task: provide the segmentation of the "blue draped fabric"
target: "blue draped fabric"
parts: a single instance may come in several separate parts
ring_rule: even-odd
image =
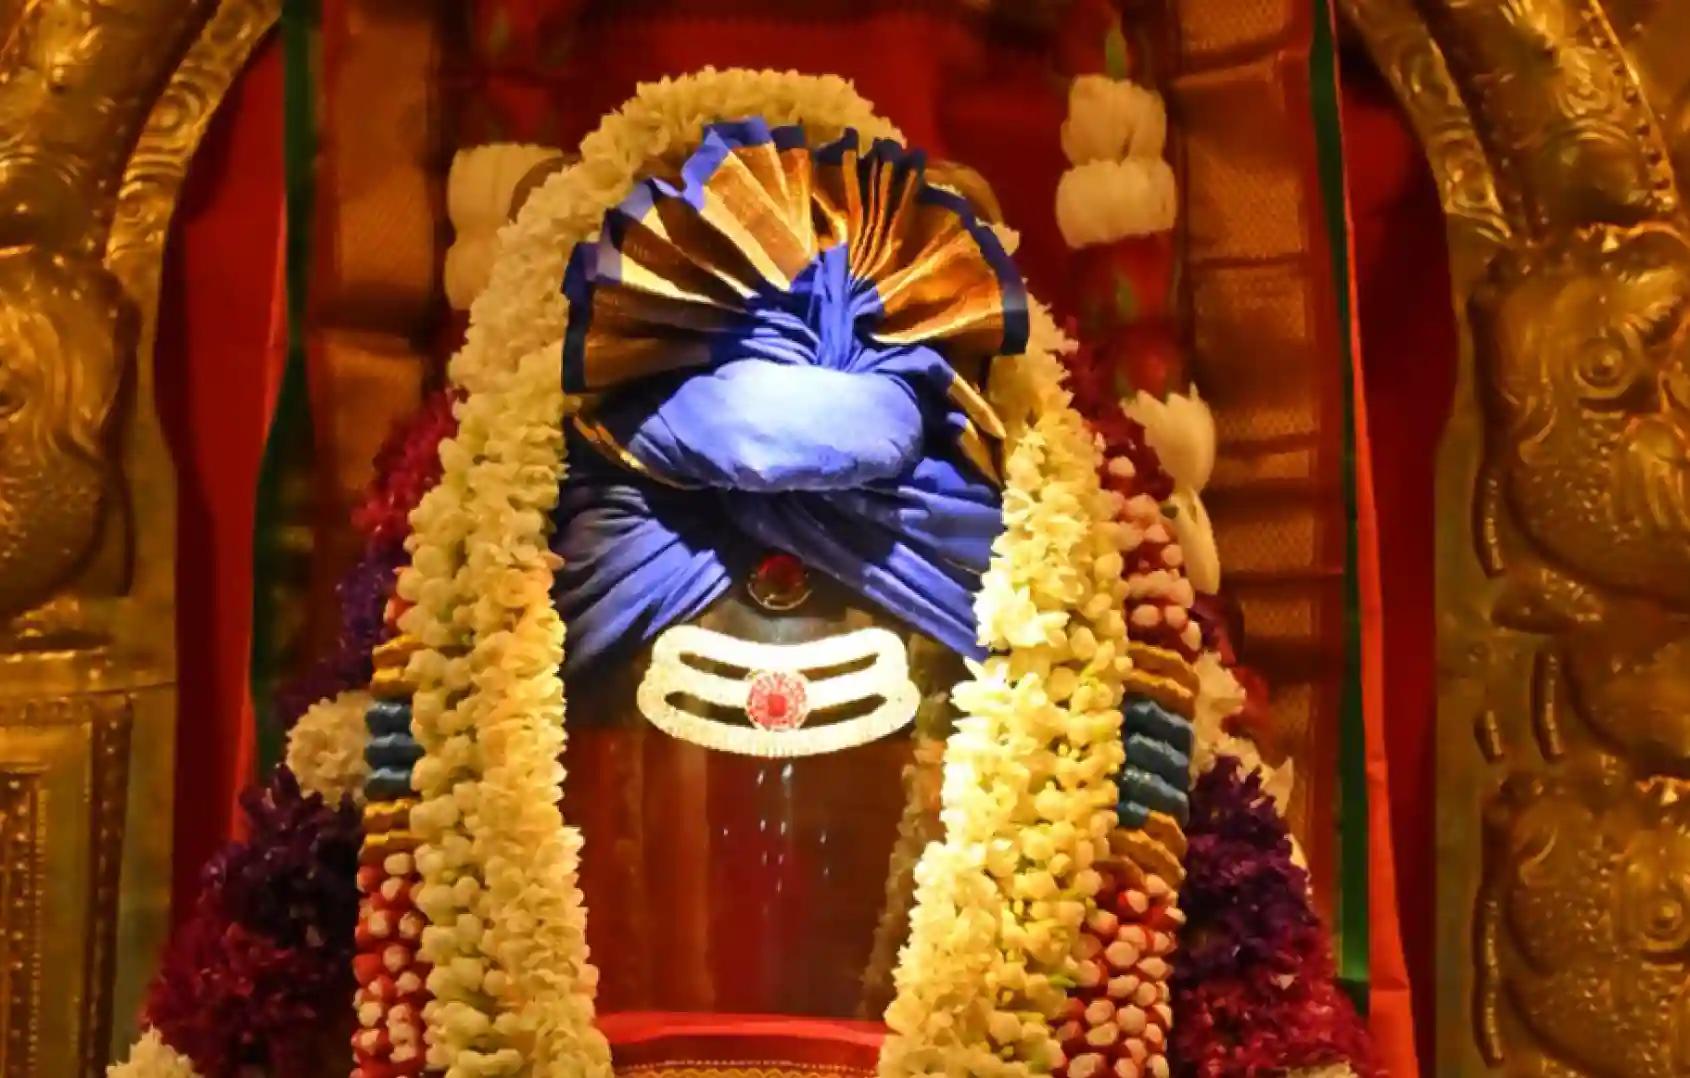
[[[698,269],[731,260],[692,227],[713,213],[710,179],[740,146],[803,149],[795,129],[770,130],[752,121],[715,128],[683,171],[683,189],[651,180],[618,208],[620,224],[574,250],[564,286],[572,309],[563,365],[568,389],[596,388],[586,370],[617,354],[637,356],[638,371],[612,383],[568,432],[570,469],[560,491],[553,548],[564,559],[553,594],[569,631],[565,671],[573,675],[615,648],[644,642],[669,625],[696,617],[749,570],[748,559],[770,549],[786,551],[959,653],[979,656],[972,598],[1002,524],[998,488],[961,448],[960,438],[975,422],[946,352],[946,323],[978,336],[982,290],[976,285],[965,309],[952,299],[924,297],[937,328],[926,340],[920,332],[883,333],[888,317],[881,285],[900,269],[896,258],[878,258],[876,276],[863,275],[862,251],[852,251],[852,227],[801,266],[769,271],[731,302],[716,295],[708,317],[672,313],[711,288],[699,282]],[[991,280],[998,312],[992,351],[1022,348],[1025,336],[1025,296],[995,238],[952,195],[941,207],[959,223],[940,235],[930,214],[921,229],[935,272],[956,274],[970,249]],[[853,166],[837,142],[815,153],[834,156],[885,195],[897,186],[876,173],[890,166],[894,182],[911,187],[904,205],[938,205],[919,184],[920,159],[884,143]],[[635,247],[654,265],[653,247],[690,233],[703,252],[662,274],[636,269]],[[856,230],[880,229],[878,244],[897,252],[901,219],[874,224],[864,212]],[[628,310],[644,308],[667,330],[636,329]],[[919,275],[905,274],[900,296],[923,297]],[[695,330],[658,346],[683,321]]]

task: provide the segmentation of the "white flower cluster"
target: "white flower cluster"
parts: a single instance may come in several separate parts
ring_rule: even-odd
[[[1205,651],[1195,664],[1199,682],[1195,719],[1195,748],[1192,756],[1193,774],[1200,774],[1210,769],[1218,757],[1229,756],[1238,759],[1243,773],[1259,772],[1264,792],[1268,794],[1281,814],[1285,813],[1294,784],[1294,767],[1291,759],[1276,767],[1266,763],[1252,739],[1234,735],[1226,730],[1224,722],[1243,710],[1246,692],[1215,651]]]
[[[412,773],[419,800],[410,821],[420,838],[418,904],[429,918],[421,953],[433,965],[425,1014],[429,1068],[455,1078],[483,1075],[608,1076],[609,1048],[592,1022],[596,971],[589,962],[578,872],[581,839],[559,813],[564,700],[560,671],[564,632],[548,593],[557,565],[548,548],[548,519],[564,469],[562,421],[570,404],[561,393],[559,363],[567,310],[558,288],[572,245],[589,237],[642,173],[684,156],[708,122],[760,114],[773,125],[802,121],[821,139],[853,126],[867,137],[899,137],[843,80],[772,72],[708,71],[647,86],[582,143],[580,164],[549,177],[501,233],[490,280],[473,305],[468,340],[451,365],[452,380],[466,392],[457,435],[440,446],[444,477],[412,514],[411,565],[399,578],[399,595],[411,604],[400,625],[422,645],[406,672],[415,686],[412,729],[425,754]]]
[[[1199,593],[1218,594],[1221,581],[1221,566],[1212,524],[1200,497],[1212,474],[1216,455],[1216,431],[1212,411],[1193,386],[1189,394],[1171,393],[1164,400],[1142,391],[1122,405],[1128,415],[1143,426],[1147,441],[1176,485],[1170,501],[1177,511],[1169,522],[1182,547],[1186,576]]]
[[[368,734],[366,714],[372,699],[368,693],[360,690],[350,690],[312,705],[297,721],[288,734],[285,760],[304,792],[319,794],[329,806],[336,806],[348,797],[361,804],[368,767],[365,757]]]
[[[560,154],[557,150],[527,144],[497,143],[461,149],[453,158],[447,180],[447,211],[455,237],[444,258],[443,281],[446,298],[453,309],[466,311],[488,282],[497,249],[497,234],[510,218],[515,191],[532,169]]]
[[[1114,775],[1123,763],[1120,708],[1127,669],[1120,498],[1098,484],[1099,448],[1089,429],[1070,406],[1056,352],[1072,348],[1036,303],[1028,354],[996,362],[988,392],[1007,426],[1003,531],[976,603],[981,641],[995,652],[954,693],[963,717],[946,747],[942,805],[945,839],[930,846],[917,867],[916,906],[887,1021],[893,1031],[882,1053],[881,1075],[1017,1075],[1045,1072],[1063,1060],[1049,1021],[1062,1012],[1075,972],[1074,945],[1103,880],[1095,865],[1109,855],[1108,839],[1117,822]]]
[[[107,1078],[200,1078],[191,1061],[167,1044],[157,1030],[148,1028],[132,1047],[127,1061],[109,1066],[106,1073]]]
[[[1074,248],[1110,243],[1128,237],[1167,231],[1173,227],[1177,208],[1177,193],[1173,172],[1163,157],[1168,118],[1161,97],[1153,91],[1102,75],[1082,75],[1071,83],[1067,116],[1061,132],[1062,146],[1072,166],[1060,179],[1056,196],[1057,222],[1069,247]]]

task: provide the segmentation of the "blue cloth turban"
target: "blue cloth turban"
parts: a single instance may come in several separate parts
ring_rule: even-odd
[[[553,548],[563,559],[554,597],[569,629],[566,673],[699,614],[749,568],[748,559],[769,549],[785,550],[959,653],[980,655],[971,603],[1002,522],[993,448],[1003,429],[972,383],[952,365],[1023,351],[1028,333],[1025,288],[1002,246],[960,197],[926,183],[922,155],[885,140],[861,151],[854,131],[819,148],[806,147],[803,129],[749,121],[711,126],[676,180],[646,179],[606,218],[600,237],[575,246],[562,287],[571,304],[563,356],[564,388],[585,401],[569,428],[569,471],[560,491]]]

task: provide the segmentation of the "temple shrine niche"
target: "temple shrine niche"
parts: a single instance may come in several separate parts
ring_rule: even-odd
[[[818,0],[467,0],[0,2],[0,896],[0,1074],[142,1078],[470,1076],[1300,1078],[1419,1074],[1674,1075],[1686,1068],[1681,1022],[1690,390],[1690,230],[1678,175],[1690,136],[1690,18],[1679,5],[1613,0]]]
[[[1355,502],[1332,232],[1308,215],[1265,245],[1235,228],[1217,171],[1239,151],[1207,123],[1252,83],[1307,95],[1331,36],[1303,11],[1256,46],[1294,59],[1272,74],[1206,48],[1201,17],[1170,7],[820,9],[723,51],[735,14],[484,7],[403,15],[349,2],[282,14],[290,178],[277,389],[259,492],[253,680],[262,778],[242,796],[243,835],[215,853],[144,997],[140,1035],[113,1074],[819,1074],[1381,1073],[1365,1024],[1366,945],[1336,946],[1330,925],[1365,921],[1365,835],[1340,839],[1331,803],[1360,797],[1359,656],[1342,628],[1362,573],[1344,523]],[[1328,120],[1284,113],[1271,174],[1287,207],[1333,198],[1296,133]],[[898,42],[894,66],[864,66],[834,35]],[[1251,476],[1276,468],[1309,494],[1262,504]],[[1256,366],[1242,365],[1236,344],[1295,311],[1301,328],[1258,340]],[[1253,308],[1245,298],[1271,281],[1283,297]]]

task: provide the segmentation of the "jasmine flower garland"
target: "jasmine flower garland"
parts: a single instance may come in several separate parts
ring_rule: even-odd
[[[325,1057],[341,1057],[337,999],[350,998],[358,885],[353,875],[363,831],[356,807],[365,768],[364,687],[370,680],[371,650],[385,633],[384,618],[412,506],[438,474],[437,443],[452,423],[447,396],[438,394],[392,434],[374,462],[377,473],[352,519],[366,539],[365,557],[338,586],[342,627],[334,647],[297,682],[277,695],[276,712],[290,728],[287,763],[241,796],[248,819],[248,837],[225,846],[206,867],[197,904],[170,946],[148,996],[145,1031],[126,1061],[110,1070],[121,1078],[189,1078],[197,1072],[217,1076],[251,1064],[279,1074],[318,1073]]]
[[[1075,969],[1073,947],[1103,879],[1094,865],[1108,855],[1108,836],[1116,825],[1114,773],[1121,767],[1120,714],[1126,636],[1118,498],[1098,485],[1099,448],[1069,401],[1055,353],[1072,347],[1036,304],[1028,354],[998,363],[988,392],[1008,428],[1003,531],[975,607],[982,641],[996,652],[956,689],[955,702],[966,713],[946,747],[942,807],[945,839],[930,846],[916,869],[917,904],[887,1020],[893,1031],[882,1053],[880,1074],[1021,1075],[1049,1070],[1062,1061],[1048,1021],[1062,1010]]]
[[[412,563],[399,582],[409,609],[400,627],[425,646],[412,661],[414,731],[426,754],[416,767],[419,903],[429,918],[422,953],[434,965],[425,1017],[430,1066],[452,1074],[607,1075],[609,1050],[591,1022],[593,985],[577,878],[580,838],[556,809],[563,744],[562,629],[547,593],[555,567],[546,548],[546,518],[564,470],[557,347],[567,311],[556,286],[569,250],[627,193],[639,172],[683,157],[707,121],[758,114],[773,124],[800,122],[823,138],[851,126],[867,137],[898,137],[842,80],[762,72],[711,72],[647,87],[582,144],[582,163],[548,179],[504,232],[488,288],[474,304],[468,341],[451,370],[464,392],[458,436],[442,445],[443,479],[413,515]],[[917,871],[918,904],[897,985],[882,1073],[1026,1074],[1053,1064],[1046,1016],[1060,1006],[1074,937],[1100,881],[1094,868],[1113,826],[1125,633],[1117,500],[1096,485],[1097,447],[1069,405],[1054,352],[1070,346],[1039,309],[1027,355],[1001,362],[990,392],[1009,426],[1007,530],[980,596],[982,639],[1004,653],[981,665],[957,698],[968,714],[947,750],[944,808],[947,841],[930,847]]]
[[[561,666],[564,632],[548,595],[555,561],[547,549],[546,519],[564,469],[561,423],[570,404],[561,397],[558,359],[567,306],[556,286],[573,243],[588,237],[645,168],[682,153],[708,120],[759,114],[775,123],[802,122],[829,134],[852,126],[871,136],[897,136],[842,80],[771,73],[706,71],[682,80],[649,85],[582,143],[582,163],[553,177],[531,196],[517,222],[503,230],[489,286],[473,305],[468,340],[451,367],[452,380],[464,393],[457,436],[441,445],[442,480],[413,514],[412,564],[400,579],[400,595],[413,604],[400,625],[424,646],[412,661],[414,735],[425,751],[412,776],[420,800],[410,822],[423,840],[415,862],[423,882],[416,900],[429,919],[421,953],[433,966],[424,1016],[429,1065],[449,1074],[608,1075],[609,1049],[591,1021],[596,972],[589,962],[578,876],[580,837],[556,808],[564,744]]]

